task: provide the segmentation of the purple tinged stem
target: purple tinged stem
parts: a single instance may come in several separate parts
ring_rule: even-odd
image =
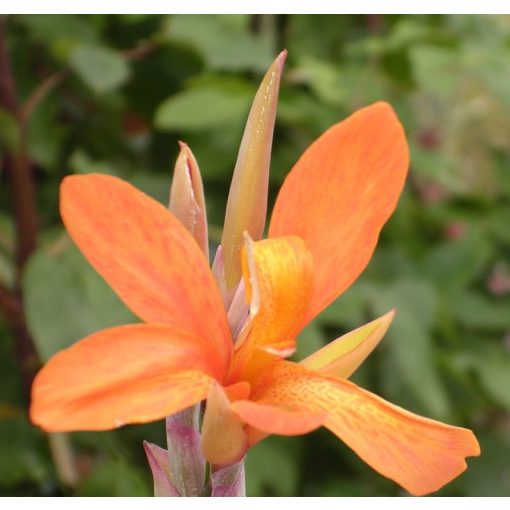
[[[152,473],[154,482],[154,495],[157,497],[179,497],[180,494],[170,481],[170,472],[168,456],[168,451],[154,444],[144,441],[143,445],[145,450]]]
[[[199,429],[200,403],[192,407],[166,418],[166,427],[170,476],[170,480],[182,496],[202,496],[205,488],[205,469],[206,463],[201,451]]]
[[[230,466],[213,469],[211,477],[212,497],[243,497],[246,495],[245,486],[245,466],[244,468],[245,457],[238,462]]]

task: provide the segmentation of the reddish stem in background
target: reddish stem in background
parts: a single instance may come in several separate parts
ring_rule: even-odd
[[[38,361],[34,345],[27,328],[22,303],[21,287],[23,270],[26,262],[36,247],[37,241],[37,216],[35,204],[35,192],[32,173],[26,151],[26,132],[19,103],[9,54],[7,49],[6,32],[7,16],[0,16],[0,107],[12,115],[17,122],[19,133],[19,146],[7,153],[5,159],[5,164],[10,188],[16,226],[16,279],[14,289],[10,292],[2,288],[2,298],[0,303],[14,334],[16,341],[15,351],[21,372],[25,394],[28,396],[33,378],[37,369]]]

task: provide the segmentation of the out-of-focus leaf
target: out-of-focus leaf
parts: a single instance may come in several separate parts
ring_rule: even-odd
[[[167,37],[173,41],[183,42],[196,48],[205,60],[209,69],[242,70],[247,69],[264,70],[271,62],[277,52],[273,54],[269,39],[259,35],[257,36],[251,33],[249,25],[249,17],[245,15],[180,15],[167,18],[166,29]]]
[[[28,28],[30,36],[38,41],[48,45],[53,50],[60,44],[65,41],[75,43],[79,42],[88,43],[93,43],[97,42],[97,35],[94,30],[93,25],[87,22],[86,18],[75,15],[24,15],[18,17],[18,20]]]
[[[299,335],[297,343],[297,349],[293,357],[293,360],[300,361],[311,354],[324,346],[328,341],[334,339],[327,339],[318,322],[314,321],[306,326],[304,330]]]
[[[87,153],[80,149],[78,149],[69,157],[69,167],[76,173],[99,173],[117,175],[111,163],[104,161],[93,160]]]
[[[455,51],[445,48],[427,45],[416,45],[410,51],[410,57],[413,68],[414,77],[419,86],[425,90],[436,94],[441,98],[447,99],[453,94],[459,83],[460,78],[458,57]]]
[[[265,495],[288,496],[295,493],[297,487],[299,470],[298,464],[300,455],[299,438],[287,438],[271,436],[249,450],[246,462],[246,491],[248,496],[261,496]]]
[[[129,79],[130,73],[129,67],[125,60],[115,51],[106,47],[86,45],[79,45],[72,50],[69,62],[72,68],[83,81],[95,92],[99,94],[113,91],[121,86]]]
[[[486,344],[477,348],[471,359],[471,367],[477,374],[483,387],[491,397],[501,406],[510,411],[510,357],[507,351],[504,350],[503,346],[495,344]]]
[[[510,437],[507,431],[501,431],[493,430],[489,433],[478,432],[477,436],[480,443],[482,455],[480,457],[469,459],[469,468],[458,482],[454,482],[456,486],[462,487],[464,496],[491,497],[508,497],[510,493],[510,471],[508,461],[510,457]]]
[[[30,259],[23,282],[25,307],[28,324],[40,356],[42,360],[46,360],[57,351],[70,345],[74,342],[91,333],[104,328],[137,321],[132,314],[124,307],[113,292],[88,264],[71,242],[63,238],[58,245],[51,248],[41,249]]]
[[[19,142],[19,132],[16,121],[13,116],[4,110],[0,108],[0,149],[14,150],[17,149]]]
[[[451,297],[448,303],[452,313],[462,326],[472,329],[479,329],[491,331],[501,331],[510,328],[510,302],[509,298],[493,299],[489,298],[481,293],[464,290]]]
[[[342,70],[338,65],[334,65],[328,62],[310,58],[303,58],[299,65],[293,72],[293,80],[308,84],[319,99],[321,99],[328,103],[337,105],[341,105],[346,101],[348,94],[342,75]]]
[[[190,131],[220,128],[223,124],[240,123],[247,115],[248,109],[253,96],[253,88],[242,81],[237,80],[221,83],[216,82],[206,83],[202,86],[189,89],[174,95],[163,102],[157,109],[155,120],[156,126],[161,129]]]
[[[67,129],[56,121],[59,113],[57,98],[52,97],[44,99],[31,114],[28,126],[28,152],[32,161],[37,163],[48,171],[54,169],[62,148]]]
[[[436,418],[447,420],[451,416],[448,398],[438,373],[434,357],[431,329],[434,320],[438,300],[437,295],[433,287],[425,281],[417,279],[405,279],[383,287],[375,287],[367,291],[367,298],[376,315],[382,315],[392,308],[396,308],[396,317],[382,345],[387,347],[399,371],[390,375],[396,379],[401,379],[420,402],[427,412]]]
[[[445,242],[437,244],[430,249],[425,260],[424,269],[424,273],[428,279],[434,279],[442,290],[447,290],[464,288],[475,280],[489,260],[492,253],[491,247],[483,237],[478,235],[471,235],[462,239]]]
[[[0,441],[2,445],[2,453],[0,457],[0,495],[2,492],[1,487],[7,487],[29,481],[40,483],[51,473],[51,464],[45,454],[45,448],[42,434],[38,433],[29,423],[25,417],[22,409],[13,407],[11,415],[8,415],[9,410],[5,404],[0,404]]]
[[[108,460],[93,469],[92,473],[80,486],[77,491],[77,495],[82,497],[89,496],[121,496],[125,497],[144,496],[151,496],[151,489],[147,478],[142,476],[137,467],[128,464],[121,460]]]

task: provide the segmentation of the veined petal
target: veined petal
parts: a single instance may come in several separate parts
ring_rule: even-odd
[[[164,326],[138,324],[112,328],[95,333],[52,357],[37,375],[32,388],[31,419],[35,424],[48,431],[103,430],[114,428],[129,423],[142,423],[156,420],[179,411],[206,398],[211,385],[216,379],[221,381],[224,375],[221,359],[211,343],[187,332]]]
[[[242,253],[242,264],[247,300],[250,304],[250,314],[245,331],[241,332],[236,348],[234,366],[242,373],[241,377],[249,380],[252,374],[260,370],[260,364],[279,356],[284,357],[293,353],[295,349],[295,341],[311,296],[313,277],[313,260],[303,241],[296,237],[277,238],[254,242],[247,236],[245,247]]]
[[[395,315],[394,309],[383,316],[342,336],[309,356],[300,362],[303,365],[324,375],[330,375],[342,378],[349,378],[375,348],[383,337],[391,324]]]
[[[284,405],[294,410],[328,414],[323,424],[342,440],[375,470],[399,484],[414,495],[422,495],[436,491],[466,470],[465,457],[479,455],[480,451],[478,443],[472,432],[466,429],[447,425],[436,421],[418,416],[392,404],[344,379],[323,376],[294,363],[281,361],[274,364],[254,385],[251,398],[257,402],[268,405]]]
[[[107,175],[89,174],[68,177],[63,181],[61,193],[61,213],[68,232],[88,260],[133,312],[146,322],[164,324],[190,331],[216,345],[227,366],[231,353],[231,339],[220,293],[203,254],[195,241],[185,228],[166,208],[124,181]]]
[[[368,264],[376,245],[380,231],[395,208],[405,180],[409,163],[408,149],[403,129],[390,106],[381,102],[360,110],[344,121],[330,128],[307,149],[287,177],[278,195],[270,223],[269,236],[297,235],[304,240],[314,259],[315,265],[314,291],[304,322],[309,321],[350,286]]]

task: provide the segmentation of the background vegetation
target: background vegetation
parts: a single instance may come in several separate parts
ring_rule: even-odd
[[[27,420],[28,391],[35,370],[55,351],[98,329],[134,319],[75,249],[63,229],[58,212],[58,183],[69,173],[104,172],[119,175],[166,204],[179,138],[190,144],[203,171],[213,248],[219,240],[229,182],[249,105],[264,70],[283,47],[290,51],[282,84],[271,172],[271,204],[282,180],[304,149],[326,128],[362,106],[383,98],[395,107],[407,131],[412,153],[411,173],[397,211],[385,229],[374,259],[360,280],[305,331],[300,340],[299,357],[396,306],[399,314],[386,339],[354,378],[356,382],[415,412],[474,429],[482,445],[482,457],[469,461],[469,470],[439,494],[473,496],[510,496],[510,22],[509,16],[283,16],[21,15],[0,18],[0,303],[3,313],[0,317],[0,495],[150,495],[152,488],[141,440],[164,444],[163,423],[124,428],[110,432],[47,437]],[[404,491],[371,470],[328,432],[323,429],[303,438],[268,438],[249,453],[247,465],[249,495],[404,495]]]

